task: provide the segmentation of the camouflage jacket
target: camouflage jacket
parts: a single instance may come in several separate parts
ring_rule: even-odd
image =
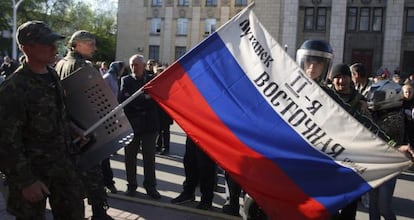
[[[56,73],[53,69],[49,68],[49,74],[38,74],[31,72],[26,65],[22,65],[17,69],[15,73],[0,86],[0,171],[6,175],[8,179],[19,187],[23,187],[29,185],[35,181],[38,175],[42,175],[42,168],[61,160],[68,158],[68,145],[70,142],[67,126],[66,111],[63,99],[63,92],[61,84]]]
[[[82,67],[90,64],[91,63],[84,58],[78,53],[74,51],[69,51],[67,55],[57,63],[55,69],[60,77],[61,81],[62,80],[71,75],[77,70]]]

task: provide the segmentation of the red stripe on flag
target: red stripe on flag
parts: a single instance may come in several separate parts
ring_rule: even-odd
[[[158,103],[163,109],[167,111],[170,115],[192,139],[196,143],[240,184],[244,190],[251,195],[272,219],[327,219],[329,215],[323,205],[308,196],[281,170],[271,161],[251,149],[240,141],[232,132],[216,115],[194,85],[192,81],[177,62],[153,81],[146,85],[145,89]],[[300,164],[298,164],[298,169],[300,169]]]

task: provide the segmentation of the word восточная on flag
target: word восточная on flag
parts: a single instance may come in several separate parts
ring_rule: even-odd
[[[243,189],[251,195],[272,219],[324,219],[368,191],[410,166],[411,162],[347,113],[313,81],[307,77],[264,28],[250,9],[246,8],[176,62],[144,88],[174,119],[188,135],[241,185]]]

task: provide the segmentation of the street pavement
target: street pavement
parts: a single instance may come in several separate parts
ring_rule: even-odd
[[[226,195],[225,190],[224,175],[220,172],[218,175],[218,186],[216,190],[213,205],[212,211],[204,211],[196,209],[195,207],[200,199],[200,194],[198,189],[196,193],[196,201],[181,205],[175,205],[170,203],[171,199],[177,197],[182,190],[182,184],[184,180],[184,171],[182,162],[185,149],[184,145],[186,136],[177,124],[173,124],[171,128],[171,140],[170,155],[165,156],[161,155],[157,155],[156,160],[156,174],[158,182],[157,188],[163,197],[159,200],[154,200],[146,195],[142,185],[138,188],[138,195],[135,197],[128,197],[124,195],[126,188],[126,178],[124,162],[124,152],[121,148],[116,155],[111,156],[111,166],[113,170],[115,178],[116,186],[119,191],[117,194],[108,194],[110,208],[107,213],[117,220],[141,220],[145,219],[152,220],[174,219],[195,220],[226,219],[242,219],[242,217],[236,217],[225,215],[221,213],[221,208],[225,201]],[[393,206],[398,220],[414,220],[414,171],[409,170],[402,173],[399,177],[394,195]],[[142,155],[139,153],[138,158],[137,174],[138,184],[142,183],[143,178],[142,159]],[[357,220],[368,220],[368,210],[360,204],[358,208],[357,216]],[[4,202],[0,196],[0,220],[6,220],[13,219],[6,216],[4,209]],[[89,220],[92,214],[90,206],[86,206],[85,215]],[[46,219],[52,219],[49,209]]]

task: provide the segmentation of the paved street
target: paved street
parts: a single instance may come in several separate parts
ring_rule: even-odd
[[[184,153],[184,149],[185,135],[175,123],[172,127],[171,146],[170,155],[166,156],[156,155],[158,187],[159,191],[162,195],[162,199],[157,201],[153,200],[146,196],[145,191],[142,186],[138,188],[139,195],[133,198],[124,196],[123,193],[126,189],[126,184],[123,158],[123,149],[119,150],[117,155],[113,156],[111,162],[115,177],[116,186],[120,192],[117,194],[110,194],[109,203],[111,207],[108,212],[113,218],[118,220],[147,219],[151,220],[168,219],[205,220],[210,219],[242,219],[221,214],[220,209],[225,202],[224,183],[224,176],[219,173],[219,186],[215,194],[213,211],[207,212],[193,208],[198,204],[195,202],[184,205],[174,205],[169,202],[181,192],[184,179],[184,173],[182,161]],[[414,178],[414,172],[409,171],[401,174],[398,180],[393,203],[398,220],[403,220],[414,219],[414,188],[413,184]],[[367,210],[360,206],[357,215],[357,220],[369,220]],[[138,161],[137,177],[140,184],[143,176],[142,161],[142,156],[139,154]],[[8,220],[4,214],[4,209],[0,209],[0,219]],[[92,212],[89,205],[86,210],[86,216],[90,217]],[[196,201],[200,200],[200,195],[198,191]],[[2,207],[2,201],[0,197],[0,207]],[[48,219],[52,219],[49,212]]]

